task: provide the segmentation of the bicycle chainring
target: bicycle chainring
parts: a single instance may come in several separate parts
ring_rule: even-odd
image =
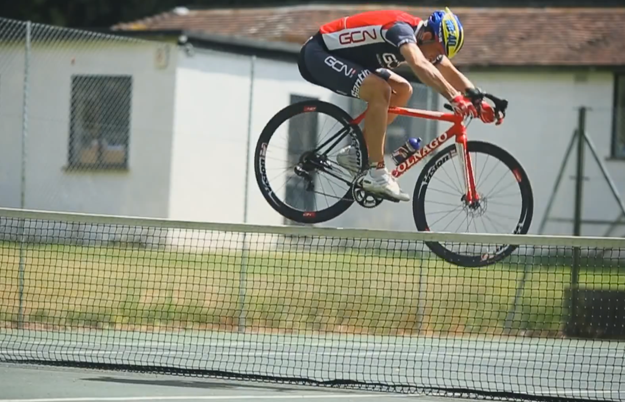
[[[363,179],[366,172],[362,172],[364,173],[360,173],[352,183],[352,195],[354,200],[360,205],[365,208],[369,209],[374,208],[378,206],[383,202],[383,198],[366,191],[362,186]]]

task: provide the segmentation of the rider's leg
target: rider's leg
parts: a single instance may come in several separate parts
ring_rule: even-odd
[[[387,81],[374,74],[370,74],[364,80],[360,89],[360,99],[366,101],[368,105],[367,113],[364,120],[364,128],[363,132],[367,146],[369,155],[369,161],[372,166],[379,165],[383,168],[384,156],[384,146],[388,115],[388,109],[390,105],[392,90]]]
[[[393,91],[390,102],[390,106],[402,107],[406,105],[411,97],[413,93],[413,88],[411,84],[404,78],[395,73],[389,71],[389,77],[387,81]],[[399,115],[389,113],[387,120],[387,125],[390,125]]]
[[[363,82],[363,86],[360,91],[360,98],[369,103],[369,109],[365,118],[363,133],[367,142],[369,149],[374,149],[374,154],[373,159],[370,152],[370,160],[377,163],[383,160],[384,150],[384,145],[386,134],[386,127],[392,123],[399,115],[389,113],[386,114],[385,125],[383,129],[383,133],[380,137],[376,136],[367,136],[368,129],[371,125],[371,119],[369,116],[371,112],[371,102],[363,97],[363,88],[367,80],[371,77],[376,78],[375,76],[369,76]],[[389,106],[405,106],[412,95],[412,86],[407,80],[395,73],[388,70],[384,70],[384,75],[386,79],[385,83],[390,87],[391,92],[388,104],[384,100],[385,113]],[[374,95],[381,92],[389,90],[382,83],[377,83],[382,87],[378,89],[374,88]],[[376,132],[380,132],[379,126],[372,129]],[[374,124],[377,121],[378,117],[374,116]],[[367,119],[369,119],[369,124],[367,124]],[[384,92],[384,96],[388,95]],[[380,151],[380,145],[382,148]],[[381,113],[381,111],[376,112]]]
[[[368,103],[368,109],[365,117],[363,134],[368,148],[370,167],[363,179],[363,187],[371,191],[384,193],[393,198],[403,201],[411,200],[409,195],[403,192],[395,180],[386,169],[384,162],[384,147],[388,117],[388,111],[392,98],[392,87],[384,78],[371,74],[364,79],[360,89],[359,97]],[[400,96],[396,97],[394,101],[401,101],[405,94],[402,89]]]

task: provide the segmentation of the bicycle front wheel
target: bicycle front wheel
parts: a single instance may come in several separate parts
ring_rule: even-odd
[[[413,202],[413,213],[416,226],[419,231],[513,234],[526,234],[531,224],[533,213],[533,194],[528,176],[518,161],[506,151],[492,144],[478,141],[468,141],[467,146],[471,161],[479,200],[470,204],[466,202],[464,178],[464,164],[455,145],[451,145],[440,152],[425,165],[415,187]],[[455,265],[467,267],[477,267],[491,265],[511,255],[518,246],[505,244],[470,244],[457,242],[425,242],[429,249],[443,259]]]
[[[352,187],[353,175],[363,171],[368,164],[367,151],[363,135],[359,127],[350,123],[352,119],[346,112],[333,104],[316,100],[307,100],[287,106],[270,120],[259,137],[254,156],[254,163],[256,180],[262,194],[271,207],[284,217],[295,222],[309,224],[324,222],[339,216],[353,204]],[[339,151],[350,148],[349,157],[340,164],[337,158]]]

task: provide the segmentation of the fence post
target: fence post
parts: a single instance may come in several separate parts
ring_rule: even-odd
[[[26,21],[25,54],[24,76],[23,89],[23,107],[21,145],[21,179],[20,202],[20,209],[25,209],[26,192],[25,188],[26,182],[26,155],[28,124],[28,101],[29,89],[30,67],[31,45],[31,21]],[[19,230],[20,243],[19,260],[19,296],[18,319],[18,329],[23,329],[24,319],[24,287],[25,265],[25,219],[20,219]]]
[[[256,61],[256,56],[252,54],[250,70],[250,85],[249,92],[248,115],[248,122],[245,171],[244,190],[244,206],[243,223],[247,223],[248,217],[249,178],[251,142],[253,103],[255,69]],[[240,272],[239,292],[240,302],[240,312],[238,326],[239,332],[245,332],[245,322],[246,272],[248,248],[247,245],[247,233],[243,232],[243,245]]]
[[[581,236],[582,205],[583,193],[585,137],[586,107],[581,106],[579,110],[577,133],[577,161],[575,194],[574,207],[574,219],[573,236]],[[570,320],[569,324],[572,325],[572,331],[575,332],[575,325],[577,313],[577,296],[579,276],[579,270],[581,255],[581,251],[579,247],[573,247],[573,261],[571,273],[570,294]]]

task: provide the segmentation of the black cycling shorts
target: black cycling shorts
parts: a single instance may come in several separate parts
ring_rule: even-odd
[[[304,45],[299,55],[298,64],[299,71],[304,79],[313,84],[321,86],[339,94],[356,98],[359,98],[360,87],[365,78],[370,74],[374,74],[386,80],[390,79],[390,74],[389,70],[383,68],[379,68],[373,71],[363,67],[358,64],[337,56],[331,54],[327,50],[320,35],[316,34]]]

